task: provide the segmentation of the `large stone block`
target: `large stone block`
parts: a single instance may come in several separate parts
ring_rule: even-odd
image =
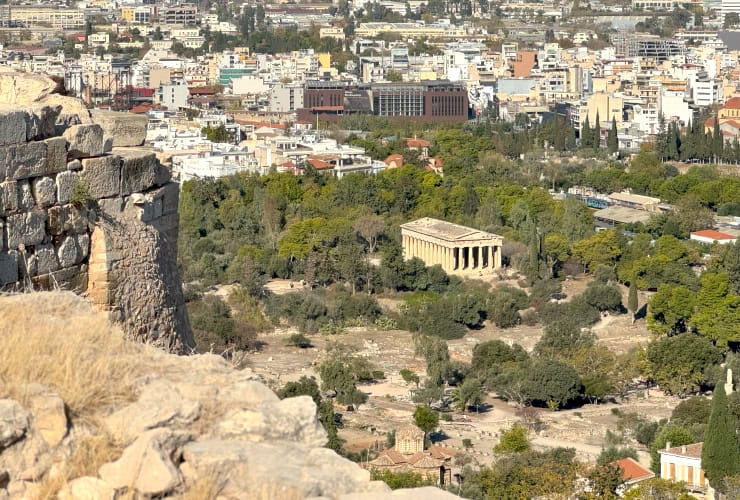
[[[104,137],[103,130],[98,124],[86,124],[82,125],[74,125],[65,130],[63,136],[69,143],[68,157],[73,158],[87,158],[101,156],[104,152]]]
[[[62,241],[57,248],[57,254],[59,265],[63,268],[70,267],[78,263],[82,260],[82,253],[78,247],[77,237],[72,236],[68,236],[62,240]]]
[[[5,215],[18,210],[19,204],[17,181],[7,181],[0,184],[0,215]]]
[[[58,236],[65,232],[73,234],[81,234],[85,233],[90,229],[92,213],[85,208],[78,208],[71,204],[59,206],[53,206],[48,211],[48,234]]]
[[[69,202],[79,175],[71,171],[65,171],[58,174],[56,178],[56,192],[58,203],[67,203]]]
[[[0,111],[0,146],[5,146],[13,144],[17,144],[27,142],[26,130],[28,118],[28,112],[19,109],[17,110],[8,110]]]
[[[36,203],[38,205],[42,208],[46,208],[56,203],[56,185],[54,180],[50,177],[41,177],[33,179],[32,184],[33,195]]]
[[[113,152],[122,156],[121,194],[128,195],[132,193],[145,191],[153,187],[157,178],[157,174],[158,162],[154,153],[143,150],[133,150],[117,149]]]
[[[22,211],[27,211],[33,209],[35,205],[35,200],[32,192],[30,180],[24,179],[17,182],[18,191],[19,209]]]
[[[36,272],[37,275],[47,274],[56,271],[60,268],[56,252],[52,245],[42,245],[36,247],[33,259],[35,260]]]
[[[173,182],[169,182],[160,188],[150,193],[156,201],[158,198],[162,200],[162,215],[167,215],[179,212],[178,211],[179,197],[179,184]]]
[[[7,226],[8,248],[12,249],[16,249],[23,245],[28,246],[33,245],[37,245],[43,242],[46,236],[45,226],[46,218],[46,213],[41,211],[33,211],[20,214],[12,215],[7,218]]]
[[[117,196],[120,194],[121,174],[121,158],[115,154],[110,156],[84,159],[82,163],[83,168],[81,178],[87,185],[90,195],[94,198],[101,198]]]
[[[45,142],[31,142],[22,144],[0,147],[0,180],[8,179],[15,180],[38,176],[46,173],[47,145]]]
[[[0,253],[0,286],[18,282],[18,264],[15,257],[6,253]]]
[[[94,122],[102,127],[104,131],[106,141],[110,140],[112,147],[123,147],[138,146],[143,144],[146,138],[146,132],[148,119],[146,115],[140,115],[129,113],[95,109],[91,111],[92,118]]]
[[[46,166],[48,174],[61,172],[67,170],[67,158],[68,152],[67,148],[68,144],[66,140],[62,137],[56,137],[54,138],[46,139],[45,142],[47,146],[47,164]]]
[[[41,140],[56,136],[56,122],[62,111],[62,106],[58,104],[54,105],[46,105],[36,106],[31,109],[29,113],[29,119],[27,123],[26,134],[28,141],[37,140]]]

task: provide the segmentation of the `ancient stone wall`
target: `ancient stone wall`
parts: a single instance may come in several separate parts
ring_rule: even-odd
[[[146,117],[97,110],[93,116],[81,107],[70,113],[44,95],[44,104],[22,109],[0,103],[0,290],[17,291],[58,288],[69,289],[88,296],[99,308],[110,312],[112,319],[120,323],[130,337],[175,352],[187,352],[193,345],[176,264],[178,185],[170,181],[170,172],[161,165],[152,152],[136,147],[112,147],[139,145],[145,140]]]

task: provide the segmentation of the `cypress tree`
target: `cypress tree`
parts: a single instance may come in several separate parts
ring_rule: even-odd
[[[635,316],[639,306],[637,289],[636,276],[635,274],[630,281],[629,291],[628,298],[628,308],[632,314],[632,324],[634,324]]]
[[[617,126],[615,117],[613,117],[611,127],[607,137],[607,146],[610,153],[616,153],[618,150],[618,139]]]
[[[725,477],[740,474],[740,448],[736,431],[736,422],[734,417],[729,411],[727,397],[722,383],[720,381],[715,387],[712,400],[711,412],[705,433],[702,451],[702,466],[712,486],[721,492],[724,488],[723,481]]]
[[[595,122],[593,130],[593,147],[597,150],[600,146],[601,132],[600,123],[600,119],[598,110],[597,110]]]
[[[719,124],[719,120],[716,115],[714,118],[714,126],[712,136],[711,148],[715,163],[719,162],[723,152],[724,140]]]
[[[585,149],[593,146],[592,135],[592,131],[590,125],[589,119],[587,115],[582,127],[580,139],[581,144],[581,148]]]

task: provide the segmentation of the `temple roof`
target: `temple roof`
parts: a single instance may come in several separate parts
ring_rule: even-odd
[[[491,240],[502,240],[503,237],[495,234],[441,220],[426,217],[400,225],[403,230],[411,231],[439,239],[452,242],[473,241],[489,242]]]

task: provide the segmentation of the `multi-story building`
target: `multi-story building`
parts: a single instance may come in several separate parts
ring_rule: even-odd
[[[294,112],[304,107],[304,90],[303,86],[292,84],[279,84],[272,87],[270,94],[270,99],[269,112]]]
[[[462,121],[467,120],[469,109],[468,95],[464,85],[445,81],[429,81],[416,83],[400,83],[376,84],[371,85],[372,107],[373,114],[388,117],[405,117],[426,120],[455,120]]]
[[[199,19],[198,9],[196,5],[192,4],[181,4],[160,8],[158,17],[160,22],[169,25],[195,25]]]
[[[49,27],[62,30],[79,29],[84,27],[85,21],[84,11],[77,9],[64,8],[45,6],[9,5],[0,11],[0,21],[18,24],[28,28],[39,27]]]

